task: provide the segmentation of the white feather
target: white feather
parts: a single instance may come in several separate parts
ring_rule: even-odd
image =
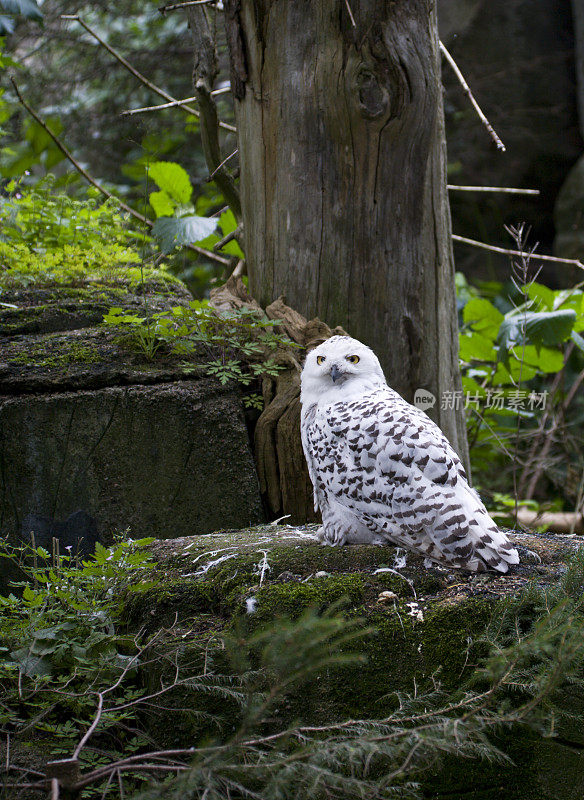
[[[519,562],[517,551],[491,519],[477,494],[469,485],[459,458],[439,428],[421,411],[405,401],[387,385],[377,358],[368,347],[349,337],[334,336],[309,353],[302,373],[301,390],[302,415],[301,426],[302,441],[314,490],[315,507],[320,509],[323,521],[320,539],[331,544],[389,542],[421,553],[433,561],[477,571],[491,568],[505,573],[510,565]]]

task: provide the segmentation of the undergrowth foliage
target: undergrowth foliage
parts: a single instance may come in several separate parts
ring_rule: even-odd
[[[3,773],[6,798],[21,788],[49,789],[42,774],[11,760],[21,744],[32,739],[48,760],[71,757],[80,770],[70,797],[125,797],[223,800],[227,797],[278,800],[282,798],[422,798],[424,774],[444,757],[510,761],[491,736],[515,725],[528,725],[549,737],[574,710],[565,707],[566,686],[584,688],[584,617],[583,613],[584,555],[579,551],[560,585],[551,591],[533,587],[520,597],[500,601],[482,639],[485,657],[458,690],[444,692],[437,678],[415,696],[397,693],[384,698],[385,715],[374,719],[285,720],[286,699],[312,680],[342,680],[343,669],[359,663],[359,640],[370,633],[361,620],[337,605],[321,614],[308,610],[294,620],[283,618],[263,627],[245,615],[219,635],[198,633],[189,620],[177,620],[167,628],[144,629],[129,637],[118,616],[126,593],[147,589],[152,565],[148,541],[119,540],[110,548],[98,547],[95,556],[80,562],[70,556],[51,555],[41,548],[3,548],[2,556],[19,564],[23,577],[13,586],[18,593],[0,597],[2,640],[0,731],[12,744]],[[190,719],[192,741],[185,747],[163,750],[157,740],[157,718]]]
[[[50,175],[31,188],[13,180],[6,185],[4,195],[0,196],[0,286],[7,288],[38,284],[71,284],[92,277],[109,278],[122,275],[127,279],[139,279],[141,273],[138,268],[143,260],[137,249],[144,241],[144,234],[128,227],[114,202],[97,200],[94,190],[88,190],[88,199],[76,200],[57,188],[55,178]]]
[[[147,316],[130,315],[121,308],[111,308],[104,318],[104,324],[120,330],[128,343],[135,346],[147,359],[152,359],[160,349],[165,347],[172,354],[191,358],[195,356],[202,357],[196,368],[189,362],[182,367],[185,371],[198,369],[217,379],[223,384],[233,381],[245,387],[263,376],[275,376],[282,368],[271,355],[280,344],[289,347],[296,346],[289,338],[277,332],[278,320],[271,320],[251,308],[218,313],[204,301],[191,301],[188,306],[178,306],[166,311]],[[262,398],[255,393],[244,396],[244,402],[247,406],[263,408]]]
[[[457,274],[457,284],[460,330],[460,351],[463,391],[460,401],[466,407],[469,444],[474,477],[483,490],[491,491],[495,505],[504,514],[516,506],[514,497],[534,505],[534,496],[539,479],[545,476],[544,487],[555,486],[556,508],[567,500],[570,504],[578,502],[578,488],[573,486],[574,480],[579,481],[584,467],[584,456],[579,445],[578,430],[584,419],[584,409],[578,390],[584,374],[584,294],[580,283],[569,289],[553,291],[537,281],[527,257],[514,266],[510,283],[484,282],[475,287],[470,286],[462,275]],[[519,242],[524,248],[524,232],[519,229],[510,229]],[[540,488],[540,497],[551,494]],[[514,492],[508,489],[514,483]]]

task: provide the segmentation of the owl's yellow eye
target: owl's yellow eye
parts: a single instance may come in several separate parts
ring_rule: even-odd
[[[346,360],[353,364],[355,364],[359,363],[360,359],[360,357],[356,355],[351,355],[346,357]]]
[[[325,362],[326,358],[325,356],[319,355],[316,360],[318,365],[322,365]]]

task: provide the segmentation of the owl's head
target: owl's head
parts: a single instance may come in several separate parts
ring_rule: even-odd
[[[349,394],[361,394],[386,383],[379,361],[371,349],[357,340],[347,336],[333,336],[317,347],[307,355],[301,378],[301,403],[310,405],[321,400],[333,402],[337,399],[343,399]]]

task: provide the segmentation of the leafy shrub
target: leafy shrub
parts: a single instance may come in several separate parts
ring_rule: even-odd
[[[122,330],[127,340],[135,346],[148,358],[153,358],[162,346],[166,345],[173,354],[187,356],[206,354],[209,360],[201,362],[198,367],[219,380],[223,384],[234,381],[246,387],[263,375],[276,375],[281,368],[268,354],[280,345],[294,346],[294,342],[273,330],[281,321],[271,320],[255,311],[247,309],[219,314],[205,302],[192,301],[188,307],[180,306],[146,317],[128,314],[121,308],[111,308],[104,318],[104,324]],[[261,399],[256,393],[243,398],[248,406],[262,408]]]
[[[499,284],[489,284],[482,287],[484,296],[468,285],[462,275],[457,275],[460,321],[460,353],[464,402],[468,413],[468,430],[472,465],[480,483],[503,495],[509,491],[510,471],[517,473],[519,498],[526,487],[528,474],[539,454],[533,447],[538,435],[545,432],[553,422],[564,425],[567,408],[563,406],[584,365],[584,295],[579,285],[572,289],[554,291],[534,281],[509,287]],[[573,420],[577,425],[581,415],[577,401],[571,396]],[[565,484],[566,464],[557,475],[557,484]],[[563,444],[569,447],[569,436]]]

